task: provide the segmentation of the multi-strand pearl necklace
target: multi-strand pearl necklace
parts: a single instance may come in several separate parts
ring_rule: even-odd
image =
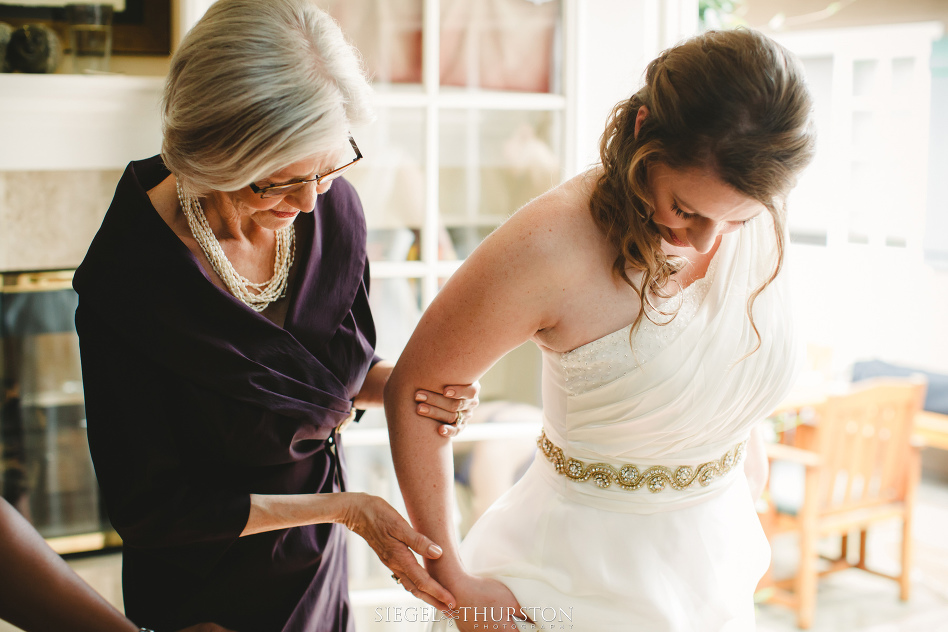
[[[215,271],[232,294],[257,312],[261,312],[271,303],[285,296],[289,274],[295,255],[295,230],[292,224],[276,231],[276,248],[273,276],[267,281],[260,283],[251,282],[237,272],[226,256],[218,240],[211,229],[203,209],[197,198],[185,194],[178,183],[177,188],[178,198],[192,234]]]

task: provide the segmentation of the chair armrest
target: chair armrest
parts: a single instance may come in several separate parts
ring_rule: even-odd
[[[821,457],[816,453],[780,443],[765,443],[766,453],[769,459],[793,462],[809,467],[815,467],[820,465],[821,461]]]
[[[948,415],[940,414],[927,411],[921,411],[916,415],[915,424],[914,435],[916,439],[921,439],[923,443],[921,447],[928,447],[939,448],[948,450]]]

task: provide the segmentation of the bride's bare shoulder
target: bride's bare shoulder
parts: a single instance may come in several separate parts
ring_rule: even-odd
[[[466,260],[448,283],[439,298],[451,287],[459,296],[501,309],[498,305],[517,305],[516,314],[504,316],[503,322],[508,323],[518,319],[525,321],[529,336],[556,326],[563,319],[563,310],[598,276],[608,278],[612,260],[606,254],[608,245],[599,232],[589,213],[590,176],[583,174],[554,188],[525,205],[489,236]]]
[[[586,252],[603,242],[603,237],[590,214],[589,201],[596,179],[595,172],[584,172],[557,186],[529,202],[509,218],[497,231],[500,236],[517,241],[522,245],[542,250],[552,249],[554,255],[561,258],[576,253]]]

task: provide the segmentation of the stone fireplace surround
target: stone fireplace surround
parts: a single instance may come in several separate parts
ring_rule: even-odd
[[[0,271],[72,269],[78,266],[99,226],[111,200],[112,194],[122,172],[117,170],[90,171],[37,171],[0,173]]]

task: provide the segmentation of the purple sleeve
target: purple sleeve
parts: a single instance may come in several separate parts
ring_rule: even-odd
[[[93,324],[83,322],[81,311],[76,314],[79,328],[90,448],[110,519],[127,546],[145,549],[164,549],[176,562],[199,574],[213,565],[237,539],[246,524],[250,508],[249,493],[240,490],[219,474],[227,470],[225,454],[200,454],[208,430],[203,408],[188,392],[188,387],[126,349],[114,336],[106,336]],[[245,414],[261,414],[244,406]]]

